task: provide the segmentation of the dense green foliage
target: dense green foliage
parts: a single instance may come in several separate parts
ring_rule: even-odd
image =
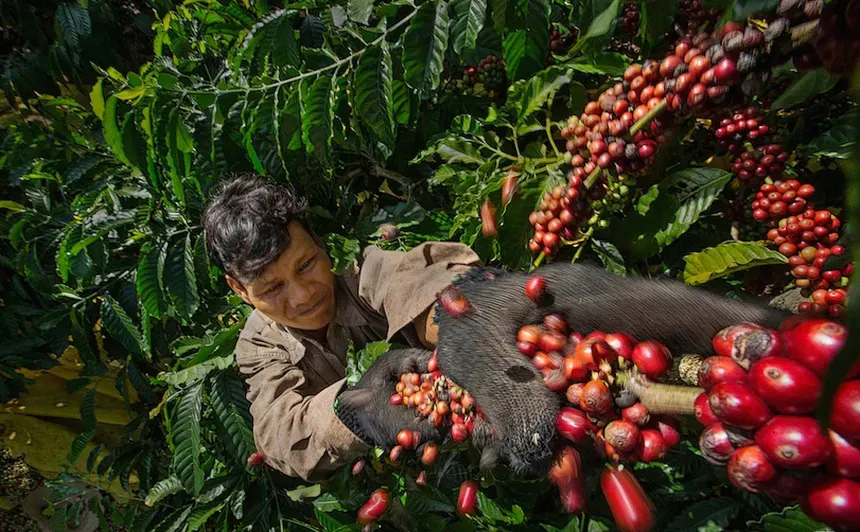
[[[87,394],[111,365],[121,367],[116,388],[137,398],[128,403],[135,415],[122,444],[93,468],[109,479],[117,478],[147,504],[114,509],[114,520],[136,530],[355,529],[354,514],[375,483],[350,481],[348,468],[323,486],[302,487],[269,471],[245,467],[254,444],[242,380],[234,368],[232,350],[249,309],[227,291],[223,275],[208,262],[198,219],[208,193],[225,175],[254,171],[292,184],[310,199],[313,226],[326,238],[337,269],[352,261],[368,243],[404,250],[426,240],[457,239],[472,245],[485,260],[526,269],[533,258],[526,246],[532,230],[526,219],[541,194],[566,179],[560,126],[634,59],[617,41],[631,38],[616,24],[620,1],[503,0],[296,2],[285,5],[269,0],[86,0],[58,2],[2,1],[4,102],[0,132],[0,293],[0,401],[17,396],[28,385],[17,368],[47,368],[71,343],[85,366],[76,393]],[[624,208],[606,216],[613,222],[558,258],[599,260],[615,273],[682,276],[693,285],[720,278],[709,287],[739,297],[752,297],[773,280],[771,273],[743,277],[743,270],[785,261],[752,237],[744,244],[719,245],[730,238],[726,163],[710,159],[704,125],[691,123],[673,141]],[[480,474],[466,446],[446,452],[432,486],[416,488],[411,471],[380,470],[371,475],[391,488],[407,512],[395,511],[390,520],[408,529],[604,530],[611,525],[604,502],[595,499],[592,517],[571,518],[560,513],[544,479],[508,479],[503,471],[484,476],[480,518],[468,521],[452,514],[452,498],[461,479]],[[641,465],[640,475],[659,504],[661,524],[672,530],[799,526],[806,518],[765,498],[730,490],[722,473],[701,460],[692,438],[662,464]],[[790,88],[776,104],[788,147],[799,150],[795,172],[813,177],[837,207],[846,176],[834,162],[848,158],[858,131],[846,84],[818,69],[803,75],[788,65],[778,72],[777,81]],[[489,54],[504,58],[510,87],[496,99],[454,93],[448,82]],[[676,2],[647,3],[637,41],[645,54],[669,43]],[[519,197],[499,209],[500,237],[482,239],[478,208],[486,197],[498,202],[503,177],[511,165],[519,169]],[[552,24],[578,27],[580,38],[547,68]],[[93,401],[83,401],[81,433],[68,458],[74,463],[94,429]],[[727,13],[753,14],[761,1],[725,4]],[[721,262],[690,253],[705,250],[718,258],[739,249],[746,261]],[[377,227],[388,221],[401,230],[398,240],[382,241]]]

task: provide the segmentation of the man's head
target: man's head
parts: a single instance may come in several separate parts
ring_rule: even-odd
[[[228,180],[211,199],[203,215],[203,222],[208,250],[212,260],[225,271],[228,285],[247,302],[280,324],[303,330],[318,330],[328,325],[335,314],[335,283],[328,254],[318,239],[310,231],[301,219],[306,200],[296,196],[292,190],[259,176],[243,175]]]

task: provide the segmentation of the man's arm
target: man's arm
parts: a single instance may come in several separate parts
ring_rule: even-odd
[[[241,339],[236,349],[240,372],[245,373],[254,424],[254,437],[258,450],[265,454],[267,464],[285,474],[311,481],[324,478],[331,472],[365,452],[369,448],[343,424],[335,413],[334,403],[344,384],[343,379],[314,394],[308,393],[307,376],[289,361],[288,352],[275,346],[261,347]]]
[[[420,341],[423,345],[429,349],[434,349],[438,341],[438,326],[435,320],[435,315],[436,309],[435,305],[431,305],[428,309],[420,314],[413,322]]]

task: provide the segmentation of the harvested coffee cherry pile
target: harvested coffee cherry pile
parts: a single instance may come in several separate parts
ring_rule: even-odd
[[[451,436],[454,441],[459,442],[465,441],[472,432],[475,417],[478,413],[476,404],[472,396],[439,371],[437,358],[435,351],[428,362],[427,373],[404,373],[395,387],[396,393],[389,398],[392,405],[404,405],[417,410],[417,414],[424,418],[435,427],[451,426]],[[403,445],[407,450],[414,445]]]
[[[724,329],[713,340],[716,356],[705,359],[698,373],[699,384],[706,390],[696,399],[695,416],[705,427],[699,442],[702,453],[710,463],[726,466],[730,480],[736,487],[752,492],[762,492],[778,500],[799,500],[805,512],[813,518],[834,527],[854,527],[860,520],[860,378],[860,365],[855,365],[834,396],[828,431],[823,431],[814,416],[822,387],[822,379],[830,363],[848,339],[844,325],[832,321],[813,319],[800,322],[789,320],[780,332],[745,323]]]

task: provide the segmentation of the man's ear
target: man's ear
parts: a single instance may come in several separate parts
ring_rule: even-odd
[[[244,302],[252,306],[253,306],[248,295],[247,291],[241,282],[233,278],[228,274],[226,274],[225,277],[227,283],[233,291],[241,297]]]

